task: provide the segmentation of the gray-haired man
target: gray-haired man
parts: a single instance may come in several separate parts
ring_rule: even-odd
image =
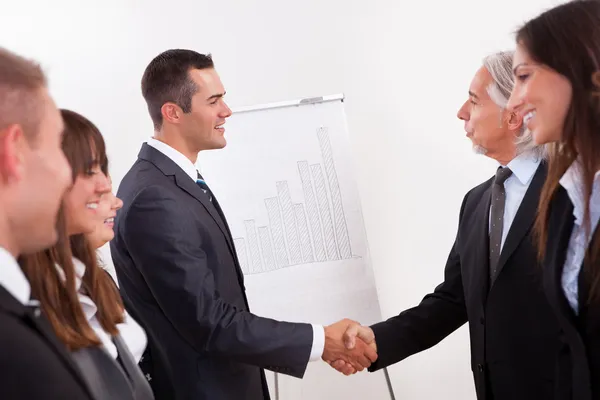
[[[458,117],[465,122],[465,131],[473,143],[476,152],[497,160],[499,164],[496,175],[466,193],[460,210],[458,232],[446,264],[444,281],[418,305],[388,320],[369,327],[354,325],[345,333],[349,348],[358,337],[368,342],[375,340],[379,357],[369,370],[376,371],[435,345],[465,323],[469,323],[471,347],[471,362],[478,400],[511,400],[549,399],[553,397],[553,380],[558,341],[558,329],[541,288],[541,273],[532,239],[532,227],[540,193],[546,174],[543,149],[534,145],[519,116],[505,109],[513,86],[512,51],[488,55],[472,80],[467,99],[458,112]],[[353,372],[344,362],[334,362],[332,366],[345,373]]]

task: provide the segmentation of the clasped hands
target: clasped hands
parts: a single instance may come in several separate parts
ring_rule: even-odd
[[[345,319],[325,327],[325,344],[322,359],[335,369],[345,375],[350,375],[369,367],[374,362],[377,360],[377,348],[373,331],[368,326],[362,326],[357,322],[347,319]]]

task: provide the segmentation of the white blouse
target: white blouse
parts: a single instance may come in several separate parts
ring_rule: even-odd
[[[118,355],[117,349],[112,341],[110,334],[104,331],[97,317],[97,308],[92,299],[80,291],[83,277],[86,267],[80,260],[73,258],[73,262],[75,269],[76,279],[76,289],[78,292],[78,298],[87,321],[102,343],[103,348],[114,358],[116,359]],[[133,356],[136,362],[139,362],[146,347],[147,343],[147,337],[141,326],[124,311],[124,322],[117,325],[120,334]],[[64,279],[64,274],[61,267],[56,265],[57,269]]]
[[[562,287],[566,298],[575,314],[579,314],[579,277],[583,262],[589,245],[600,219],[600,170],[595,175],[592,190],[590,197],[590,223],[591,229],[587,237],[584,222],[585,198],[583,194],[583,178],[579,161],[575,161],[567,170],[560,180],[560,183],[566,191],[574,207],[573,209],[574,223],[570,238],[565,262],[561,279]]]

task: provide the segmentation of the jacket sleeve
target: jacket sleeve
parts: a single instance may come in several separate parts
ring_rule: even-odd
[[[168,320],[179,333],[196,351],[230,359],[302,378],[308,363],[313,339],[312,327],[308,324],[283,322],[257,316],[249,312],[238,309],[222,299],[216,289],[213,274],[207,264],[205,249],[210,243],[203,242],[203,236],[190,210],[178,204],[176,195],[167,189],[157,186],[149,186],[141,191],[129,206],[119,225],[120,233],[130,256],[141,273],[155,299]]]
[[[427,294],[419,304],[385,321],[372,326],[378,349],[378,359],[368,370],[372,372],[391,365],[419,352],[434,346],[461,326],[468,321],[463,288],[460,256],[457,247],[458,239],[458,233],[446,263],[443,282],[434,289],[433,293]],[[460,216],[461,221],[468,194],[464,199],[461,207]]]

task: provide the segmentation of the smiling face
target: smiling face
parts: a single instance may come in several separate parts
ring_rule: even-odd
[[[0,130],[0,192],[3,196],[0,206],[7,214],[7,226],[15,242],[14,254],[25,254],[35,252],[53,245],[57,239],[56,223],[58,210],[64,194],[72,182],[72,171],[61,147],[63,124],[60,114],[53,100],[45,88],[31,94],[32,102],[37,102],[40,116],[37,132],[27,132],[23,125],[13,124]]]
[[[515,53],[514,62],[515,85],[509,101],[508,108],[522,115],[527,128],[531,131],[535,142],[541,144],[559,141],[562,136],[566,118],[572,99],[572,86],[567,78],[549,67],[534,61],[524,46],[519,44]]]
[[[212,68],[189,70],[188,75],[195,91],[191,99],[190,109],[186,112],[178,105],[172,102],[165,103],[162,108],[163,121],[165,125],[174,124],[185,145],[185,153],[196,154],[201,151],[206,150],[219,149],[226,146],[225,131],[224,125],[227,118],[233,114],[224,100],[225,90],[217,72]]]
[[[104,141],[100,132],[92,122],[78,113],[68,110],[62,109],[61,113],[65,126],[62,145],[63,150],[72,168],[74,178],[73,183],[63,200],[64,210],[68,236],[91,233],[103,219],[98,212],[98,207],[102,196],[110,191],[110,183],[107,177],[108,171],[108,163]]]
[[[187,130],[196,137],[197,148],[202,150],[217,149],[225,147],[226,141],[224,136],[225,130],[224,126],[227,117],[231,116],[231,111],[224,100],[225,90],[218,74],[214,69],[205,69],[201,70],[195,69],[189,72],[190,77],[198,89],[192,98],[192,105],[191,112],[183,115],[183,123]]]
[[[123,204],[122,200],[115,196],[112,192],[112,187],[111,190],[102,196],[97,209],[97,213],[100,219],[100,220],[93,232],[88,234],[88,240],[94,248],[99,248],[114,238],[114,219],[116,216],[118,210],[122,208]],[[112,184],[109,177],[109,183]]]
[[[94,166],[89,170],[77,176],[73,185],[64,198],[64,202],[67,230],[69,236],[77,234],[87,234],[93,232],[100,223],[104,220],[102,215],[98,211],[101,198],[110,191],[110,186],[107,178],[101,170],[99,166]]]

